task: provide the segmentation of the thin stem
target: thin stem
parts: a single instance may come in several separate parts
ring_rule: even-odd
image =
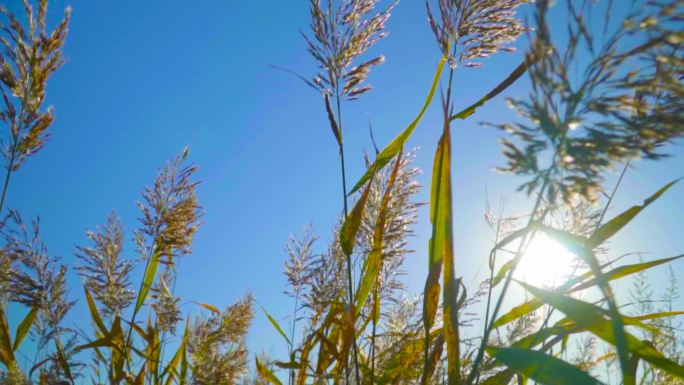
[[[0,200],[0,214],[2,214],[3,206],[4,208],[4,203],[9,184],[12,171],[14,164],[16,153],[13,145],[12,147],[10,161],[8,165],[3,186],[2,193]]]
[[[487,296],[486,311],[484,323],[484,327],[486,328],[489,322],[490,307],[491,303],[492,293],[492,284],[494,276],[494,269],[496,261],[497,250],[495,249],[492,254],[492,260],[490,270],[489,284]],[[503,218],[502,211],[497,219],[497,223],[495,239],[495,245],[498,244]],[[479,383],[480,377],[479,371],[477,374],[476,383]],[[483,331],[483,335],[484,333],[487,331]]]

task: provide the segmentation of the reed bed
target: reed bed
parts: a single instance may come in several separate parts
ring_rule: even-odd
[[[49,76],[62,67],[70,10],[53,30],[46,29],[47,0],[22,0],[24,15],[15,15],[0,4],[0,90],[4,99],[0,117],[6,129],[2,147],[6,171],[0,203],[2,246],[0,250],[0,384],[285,384],[488,384],[677,384],[684,383],[684,353],[681,342],[676,273],[670,268],[670,283],[660,299],[655,301],[646,270],[680,259],[681,255],[626,264],[611,253],[607,242],[679,182],[675,179],[642,201],[614,216],[609,210],[630,164],[641,159],[658,160],[667,156],[667,145],[684,136],[682,25],[684,3],[677,0],[630,0],[625,12],[613,1],[558,0],[568,16],[565,25],[550,25],[548,0],[427,0],[426,17],[436,43],[436,72],[415,118],[385,147],[365,156],[366,170],[349,189],[345,159],[344,107],[372,91],[368,76],[386,59],[376,53],[398,1],[362,0],[309,0],[310,26],[302,37],[319,70],[312,76],[298,76],[322,97],[321,109],[334,137],[340,165],[341,200],[330,198],[341,214],[324,245],[311,224],[285,244],[285,295],[293,301],[287,326],[248,294],[224,309],[198,302],[196,314],[183,316],[175,289],[181,259],[192,258],[192,239],[200,228],[203,212],[195,192],[198,182],[188,148],[162,166],[152,184],[142,190],[139,225],[131,234],[136,246],[134,258],[122,252],[127,230],[114,211],[77,246],[75,270],[80,277],[91,321],[77,327],[66,327],[64,319],[75,304],[66,286],[67,265],[51,255],[42,240],[39,220],[25,221],[19,212],[4,207],[11,176],[46,144],[55,113],[43,104]],[[454,188],[452,168],[462,167],[452,152],[452,130],[517,81],[530,81],[530,94],[506,100],[520,118],[514,121],[484,123],[502,131],[502,152],[507,162],[500,169],[521,177],[520,189],[535,202],[529,214],[509,216],[503,207],[495,213],[488,204],[485,219],[496,239],[487,258],[488,278],[475,287],[466,286],[454,243]],[[516,279],[515,273],[535,237],[543,235],[561,244],[575,256],[573,271],[553,287],[537,287]],[[519,38],[527,41],[524,60],[488,92],[460,112],[454,109],[454,73],[466,70],[487,71],[487,58],[508,53]],[[429,204],[418,202],[416,151],[405,147],[440,91],[442,127],[431,172]],[[288,357],[255,356],[253,376],[246,340],[256,304],[282,339]],[[410,253],[425,257],[428,269],[423,292],[413,297],[403,284],[404,260]],[[409,241],[424,205],[430,214],[431,240],[422,250],[411,250]],[[612,281],[634,277],[628,304],[616,298]],[[514,284],[524,289],[528,299],[510,308],[503,306]],[[35,342],[34,357],[27,367],[17,359],[28,336]],[[7,315],[10,304],[25,311],[20,324],[10,327]],[[605,177],[613,169],[623,169],[616,184],[608,187]],[[134,270],[142,268],[141,282],[134,282]],[[484,315],[474,310],[476,304],[484,304]],[[558,44],[558,33],[565,33],[565,43]],[[481,323],[482,331],[465,334]]]

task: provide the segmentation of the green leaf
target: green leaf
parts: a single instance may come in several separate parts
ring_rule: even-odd
[[[684,257],[684,254],[673,257],[667,258],[641,263],[621,266],[609,271],[604,274],[609,281],[617,279],[663,264],[676,260],[680,258]],[[572,292],[588,288],[592,286],[596,285],[596,279],[592,279],[572,288],[571,292]]]
[[[66,353],[64,349],[60,338],[57,336],[54,341],[57,352],[56,356],[59,364],[66,377],[73,383],[74,383],[73,377]]]
[[[680,178],[669,183],[660,189],[654,194],[645,200],[642,205],[636,205],[615,217],[600,227],[591,237],[589,241],[589,245],[592,249],[604,242],[615,234],[626,225],[644,209],[656,200],[662,195],[671,187],[676,183],[682,179]]]
[[[482,383],[482,385],[508,385],[515,374],[515,372],[510,369],[505,370],[501,371],[494,375],[485,379]]]
[[[368,196],[370,191],[373,178],[372,174],[369,182],[359,200],[356,203],[354,207],[345,220],[340,231],[340,244],[343,251],[347,256],[351,256],[355,244],[357,232],[358,232],[363,217]]]
[[[206,309],[217,315],[221,315],[221,311],[216,307],[210,304],[202,303],[194,301],[191,302]]]
[[[606,309],[597,310],[596,306],[579,300],[550,291],[542,290],[526,284],[521,283],[529,292],[546,303],[560,310],[569,318],[576,322],[578,326],[587,330],[598,337],[611,344],[616,345],[617,341],[614,328],[611,321],[607,320],[604,316]],[[642,341],[625,331],[624,335],[627,348],[629,351],[655,366],[677,376],[684,377],[684,367],[666,358],[662,353],[658,351],[650,344]],[[629,368],[628,364],[625,369]]]
[[[84,290],[87,304],[91,317],[91,318],[99,330],[101,334],[106,336],[108,334],[108,330],[105,325],[100,314],[98,309],[89,291],[84,284]]]
[[[489,100],[493,98],[510,86],[512,84],[526,72],[528,67],[526,62],[523,62],[503,81],[478,101],[465,109],[450,117],[450,121],[458,119],[465,119],[470,116],[481,106]]]
[[[382,253],[384,249],[384,244],[383,242],[387,212],[392,191],[394,187],[401,164],[401,151],[400,151],[395,162],[387,187],[384,193],[374,231],[372,247],[365,260],[362,269],[362,275],[359,281],[356,297],[355,312],[355,317],[360,314],[368,298],[373,287],[377,285],[382,265]]]
[[[541,306],[542,302],[537,300],[533,300],[524,303],[515,307],[492,323],[492,328],[500,327],[509,323],[535,310]]]
[[[632,377],[629,368],[629,359],[626,333],[624,330],[623,319],[615,302],[613,293],[608,280],[601,267],[592,250],[593,248],[588,238],[565,231],[557,229],[539,223],[535,225],[545,233],[563,244],[586,262],[595,277],[598,286],[601,290],[604,297],[608,305],[615,338],[615,344],[625,385],[635,385],[636,379]]]
[[[342,140],[342,133],[341,133],[338,125],[334,115],[332,107],[330,103],[330,99],[328,94],[325,94],[324,97],[326,110],[331,128],[339,147],[342,148],[343,143]]]
[[[512,268],[514,261],[513,259],[507,262],[503,265],[501,267],[497,273],[497,274],[493,279],[491,283],[491,287],[494,287],[500,283],[506,275],[508,271]]]
[[[349,193],[351,195],[360,189],[364,184],[370,180],[371,176],[384,167],[403,147],[406,142],[421,120],[432,100],[438,85],[444,65],[447,59],[444,56],[439,63],[428,95],[417,117],[386,147],[378,154],[374,163],[368,168],[366,172],[359,180]]]
[[[257,370],[258,374],[265,380],[274,385],[282,385],[281,381],[273,374],[271,370],[260,362],[258,358],[255,358]]]
[[[0,360],[8,369],[15,361],[14,352],[12,348],[12,344],[9,326],[8,324],[4,307],[0,307]]]
[[[31,308],[31,310],[22,321],[18,327],[15,334],[15,340],[13,346],[13,351],[17,351],[33,325],[35,321],[39,311],[38,307]]]
[[[142,284],[139,291],[137,300],[134,311],[134,314],[137,314],[141,308],[154,282],[157,270],[160,262],[161,256],[159,252],[155,251],[151,257],[150,261],[147,265]]]
[[[166,367],[162,372],[162,377],[168,374],[166,385],[171,385],[173,382],[177,373],[176,367],[179,365],[186,349],[186,346],[190,335],[189,328],[189,320],[186,320],[185,332],[182,340],[175,354]]]
[[[279,324],[268,312],[259,302],[255,300],[255,301],[259,306],[271,324],[285,340],[289,346],[293,345]]]
[[[460,342],[458,316],[458,295],[461,284],[455,277],[455,270],[453,240],[452,189],[451,180],[451,143],[449,123],[445,121],[443,133],[438,144],[433,165],[430,208],[430,217],[432,224],[432,236],[430,242],[429,258],[431,273],[434,266],[441,262],[443,266],[442,277],[444,284],[443,293],[443,324],[444,334],[447,350],[447,364],[448,384],[460,384]],[[436,277],[428,277],[428,282],[434,282]],[[425,308],[432,313],[434,309]],[[427,323],[424,327],[429,330]]]
[[[530,350],[518,348],[505,348],[489,347],[485,350],[491,355],[515,371],[535,380],[541,384],[554,385],[580,385],[601,384],[601,382],[591,376],[587,373],[572,365],[562,360],[539,351]]]
[[[606,279],[610,281],[634,274],[652,267],[672,261],[684,257],[684,255],[680,255],[674,257],[661,259],[650,262],[621,266],[605,273]],[[539,308],[543,303],[537,299],[533,299],[515,307],[492,323],[493,328],[500,327],[509,323],[520,317],[529,313]],[[587,272],[577,277],[572,278],[555,290],[556,292],[561,293],[570,290],[567,292],[575,292],[596,285],[595,279],[586,282],[574,287],[572,286],[591,276],[591,272]]]

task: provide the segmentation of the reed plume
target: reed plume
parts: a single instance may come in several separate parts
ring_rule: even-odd
[[[189,383],[193,385],[235,385],[247,372],[247,359],[246,336],[253,317],[252,302],[252,296],[248,295],[228,307],[219,314],[213,314],[208,317],[199,317],[194,320],[191,327],[188,351],[192,364],[192,377]]]
[[[377,42],[387,36],[385,25],[390,16],[390,12],[399,1],[393,2],[380,12],[372,14],[379,0],[328,0],[324,7],[319,0],[310,0],[310,25],[311,35],[303,34],[307,44],[307,50],[318,63],[321,71],[306,83],[320,91],[323,95],[354,99],[372,88],[363,84],[372,68],[384,62],[384,56],[380,55],[355,65],[355,61]]]
[[[106,317],[121,316],[124,309],[131,305],[135,295],[131,287],[130,276],[133,266],[132,261],[121,258],[123,248],[124,234],[123,226],[113,210],[107,218],[107,224],[94,231],[90,231],[85,234],[92,242],[94,246],[78,246],[76,250],[76,256],[82,263],[77,269],[84,282],[85,286],[102,306],[101,310]]]
[[[428,21],[443,55],[449,58],[449,63],[452,69],[463,63],[468,67],[476,67],[482,64],[480,60],[486,58],[499,51],[513,51],[511,45],[526,29],[516,14],[517,8],[530,0],[438,0],[437,5],[439,12],[436,18],[433,12],[430,0],[426,0],[426,6],[428,17]]]

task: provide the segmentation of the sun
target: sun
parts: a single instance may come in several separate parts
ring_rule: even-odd
[[[515,274],[516,278],[532,285],[540,287],[552,287],[557,286],[566,280],[573,270],[575,266],[575,255],[561,244],[544,234],[538,233],[530,243],[528,248],[519,264]]]

